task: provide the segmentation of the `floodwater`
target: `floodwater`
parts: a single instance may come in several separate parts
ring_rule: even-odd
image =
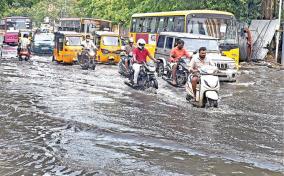
[[[185,90],[181,88],[174,88],[159,78],[159,90],[156,94],[134,90],[124,84],[124,78],[119,75],[116,66],[99,65],[96,71],[82,71],[78,65],[68,66],[51,63],[51,58],[34,57],[30,62],[20,62],[16,60],[0,60],[0,176],[21,175],[123,175],[172,175],[176,176],[183,175],[221,176],[250,175],[260,176],[275,175],[283,175],[284,170],[283,113],[283,71],[261,67],[255,67],[241,71],[240,77],[236,83],[225,83],[221,85],[221,94],[220,107],[216,109],[204,109],[192,107],[185,99]]]

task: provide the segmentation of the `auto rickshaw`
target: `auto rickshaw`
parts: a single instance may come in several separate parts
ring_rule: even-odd
[[[61,31],[55,33],[55,42],[53,54],[53,61],[56,61],[61,63],[72,64],[77,61],[77,56],[82,50],[81,41],[82,43],[82,34],[74,32]]]
[[[104,63],[115,64],[119,62],[120,60],[120,56],[122,43],[119,34],[112,32],[100,31],[96,31],[95,34],[94,39],[95,37],[95,43],[98,49],[96,59],[98,63]]]

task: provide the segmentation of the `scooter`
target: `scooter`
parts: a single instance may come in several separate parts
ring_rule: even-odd
[[[158,89],[158,83],[155,74],[156,68],[154,63],[152,62],[146,62],[148,63],[143,63],[141,66],[138,78],[138,83],[137,81],[138,86],[136,87],[134,87],[134,71],[131,67],[130,71],[130,75],[129,78],[130,82],[124,82],[128,85],[133,88],[141,90],[145,90],[152,87],[153,88]]]
[[[30,53],[28,49],[29,48],[21,48],[20,50],[19,57],[19,61],[26,60],[24,61],[28,61],[30,58]]]
[[[176,83],[178,83],[174,86],[179,87],[181,87],[185,85],[187,81],[189,73],[189,69],[188,71],[190,60],[186,58],[181,58],[177,63],[176,79]],[[171,63],[167,63],[166,69],[166,73],[162,78],[168,82],[168,83],[172,84],[173,79],[172,68],[173,70],[173,65]]]
[[[209,107],[213,107],[217,108],[218,107],[219,93],[220,85],[218,76],[214,76],[214,74],[218,69],[217,67],[213,66],[204,66],[199,69],[199,74],[200,80],[198,84],[197,85],[196,92],[196,96],[194,96],[194,95],[191,82],[192,76],[193,75],[190,75],[186,84],[186,93],[187,91],[186,99],[191,102],[194,106],[201,107],[205,107],[207,104]]]
[[[128,70],[131,70],[131,64],[130,60],[132,59],[133,55],[132,53],[129,53],[128,57],[127,54],[125,52],[121,52],[120,57],[121,55],[121,59],[118,65],[119,71],[118,71],[121,75],[125,77],[129,77],[129,71],[127,71],[125,64],[126,60],[128,63]]]
[[[90,68],[93,70],[95,70],[96,66],[96,63],[95,58],[96,54],[94,50],[88,49],[84,49],[80,55],[78,55],[78,61],[80,65],[83,70],[88,70]]]

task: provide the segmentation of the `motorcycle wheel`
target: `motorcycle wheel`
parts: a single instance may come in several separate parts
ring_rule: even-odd
[[[19,57],[19,61],[23,61],[22,57],[20,55]]]
[[[95,70],[96,69],[96,65],[93,60],[92,66],[92,70]]]
[[[186,100],[189,101],[191,101],[192,97],[188,94],[186,96]]]
[[[156,89],[158,89],[158,81],[156,80],[152,80],[152,86]]]
[[[157,73],[158,77],[160,77],[164,75],[164,67],[163,62],[159,62],[161,63],[158,63],[157,68]]]
[[[187,80],[186,81],[186,77],[179,75],[177,75],[177,85],[185,85]]]
[[[89,58],[87,57],[83,57],[82,59],[81,57],[80,65],[83,70],[88,70],[89,66]]]
[[[218,106],[218,102],[219,101],[215,100],[208,99],[209,106],[212,107],[217,108]]]

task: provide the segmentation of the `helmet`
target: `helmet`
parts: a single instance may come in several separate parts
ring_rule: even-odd
[[[133,38],[129,38],[129,43],[134,43],[134,42]]]
[[[139,50],[140,49],[144,49],[144,47],[146,43],[144,39],[139,39],[137,42]]]

